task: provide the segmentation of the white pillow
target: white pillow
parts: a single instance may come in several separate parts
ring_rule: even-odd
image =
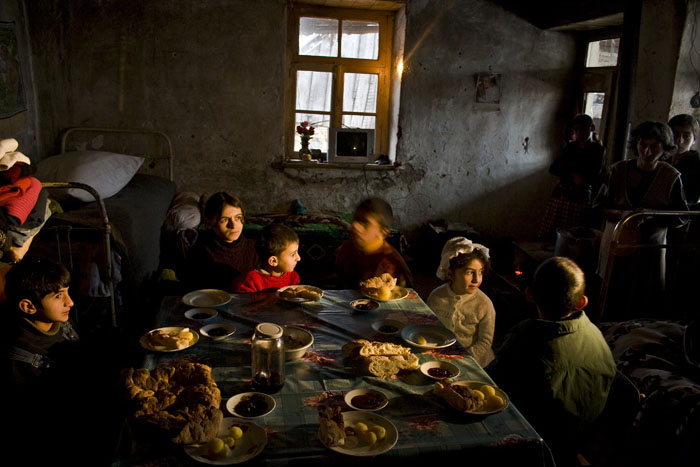
[[[138,171],[144,161],[143,157],[98,151],[75,151],[49,157],[39,162],[37,169],[36,178],[43,182],[76,182],[86,184],[94,188],[103,199],[109,198],[119,192],[133,177]],[[80,189],[68,189],[68,194],[77,199],[87,202],[94,201],[94,197],[87,191]]]

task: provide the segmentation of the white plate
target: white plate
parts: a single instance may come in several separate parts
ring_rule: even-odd
[[[491,384],[485,383],[481,381],[465,380],[460,381],[455,381],[450,384],[454,385],[467,386],[474,390],[479,390],[483,385],[487,384],[495,389],[495,393],[503,399],[503,404],[500,408],[492,409],[487,409],[485,405],[477,410],[468,410],[463,412],[476,415],[485,415],[494,414],[503,411],[509,404],[509,399],[506,393],[499,388]],[[450,404],[443,400],[445,404],[454,409]]]
[[[351,411],[343,413],[344,423],[345,426],[353,426],[358,422],[370,423],[383,426],[386,431],[386,437],[381,441],[379,441],[372,446],[367,446],[361,444],[353,448],[349,448],[342,446],[325,446],[336,452],[347,455],[360,457],[375,456],[386,452],[392,449],[396,444],[398,440],[398,432],[395,426],[387,419],[374,413],[363,411]]]
[[[306,285],[291,285],[278,289],[276,292],[277,297],[284,301],[295,303],[307,303],[318,302],[323,295],[323,290],[317,287]],[[299,287],[302,287],[310,289],[320,294],[320,297],[316,300],[310,300],[305,298],[299,297],[292,298],[284,297],[281,293],[289,289],[294,289]]]
[[[403,299],[408,295],[408,291],[405,287],[396,286],[392,291],[392,297],[387,300],[383,300],[379,298],[375,295],[366,291],[361,288],[360,291],[365,297],[382,302],[394,301]]]
[[[423,374],[429,378],[436,380],[441,380],[458,377],[460,373],[460,368],[448,361],[435,360],[433,361],[428,361],[424,363],[420,366],[420,370]],[[433,368],[441,368],[448,371],[450,373],[449,376],[442,377],[432,376],[428,371]]]
[[[225,339],[229,337],[234,334],[236,329],[233,325],[226,323],[215,323],[213,324],[208,324],[200,328],[200,333],[205,336],[213,340],[217,341]],[[221,335],[213,335],[209,333],[213,330],[213,329],[222,328],[227,332]]]
[[[227,410],[234,416],[246,419],[257,418],[270,414],[276,408],[276,402],[274,398],[266,394],[258,392],[249,392],[238,394],[228,399],[226,406]],[[236,412],[236,406],[245,398],[253,397],[251,396],[262,397],[267,405],[266,410],[261,414],[253,416],[247,416]]]
[[[218,314],[217,310],[210,308],[193,308],[185,311],[185,316],[189,319],[200,322],[204,322],[209,320],[217,316]]]
[[[373,322],[371,326],[373,330],[382,334],[387,335],[394,335],[401,332],[405,324],[397,320],[389,319],[385,319],[383,320]],[[392,331],[387,329],[383,330],[382,329],[383,326],[390,326],[396,328],[396,331]]]
[[[231,300],[231,294],[222,290],[214,289],[204,289],[200,290],[194,291],[185,295],[182,300],[184,304],[194,307],[213,307],[225,305]]]
[[[213,460],[203,456],[203,452],[206,447],[206,443],[200,444],[188,445],[184,447],[185,452],[191,457],[197,461],[212,465],[228,465],[240,463],[247,461],[255,457],[263,451],[267,441],[267,435],[265,429],[253,422],[248,420],[237,419],[230,417],[226,417],[222,420],[217,437],[222,438],[228,436],[228,431],[231,426],[236,425],[246,429],[242,438],[238,439],[232,450],[231,456],[224,459]]]
[[[411,325],[401,329],[401,336],[405,342],[412,346],[423,349],[444,348],[453,345],[456,341],[456,336],[450,331],[443,327],[431,325]],[[418,344],[415,340],[421,336],[426,340],[426,344]]]
[[[142,347],[148,350],[160,352],[175,352],[187,349],[197,343],[199,339],[199,334],[191,328],[181,327],[164,327],[152,330],[142,335],[139,341]],[[178,349],[176,348],[171,348],[164,346],[153,344],[150,338],[150,334],[155,331],[160,330],[167,332],[171,334],[177,333],[186,329],[193,333],[193,341],[186,347]]]
[[[387,406],[388,400],[385,394],[381,391],[369,388],[360,388],[348,392],[345,396],[344,399],[347,405],[356,410],[365,411],[377,411]],[[357,406],[352,403],[353,398],[360,396],[364,396],[366,395],[376,397],[379,403],[371,408],[361,407]]]

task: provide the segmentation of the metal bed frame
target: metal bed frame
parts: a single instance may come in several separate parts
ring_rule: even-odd
[[[92,136],[93,143],[103,143],[101,135],[108,134],[124,144],[120,149],[113,149],[110,145],[106,150],[140,156],[146,159],[139,173],[156,174],[163,173],[161,161],[167,165],[165,172],[170,180],[173,180],[173,156],[171,140],[165,133],[153,130],[133,129],[124,129],[89,127],[74,127],[66,130],[61,137],[61,154],[66,153],[70,143],[76,144],[78,134]],[[45,182],[41,185],[48,190],[58,189],[62,190],[75,188],[85,190],[93,196],[98,207],[102,234],[105,247],[106,283],[110,298],[111,323],[113,327],[118,327],[116,301],[115,294],[116,286],[113,273],[113,263],[111,242],[112,228],[104,201],[95,189],[86,184],[71,182]],[[73,254],[71,246],[71,226],[53,227],[56,232],[56,249],[59,262],[63,263],[63,253],[61,249],[60,238],[62,232],[65,236],[67,248],[66,257],[68,262],[69,270],[73,271]],[[123,141],[134,137],[136,134],[151,140],[147,153],[135,153],[129,150],[131,141]],[[88,142],[78,142],[74,149],[94,149],[88,147]],[[104,150],[100,147],[94,150]]]

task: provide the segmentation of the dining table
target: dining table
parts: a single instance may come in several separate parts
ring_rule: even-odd
[[[324,290],[320,300],[302,303],[288,302],[275,293],[231,294],[221,304],[214,303],[217,314],[205,322],[194,321],[184,314],[194,307],[184,302],[181,296],[165,296],[155,317],[154,328],[177,326],[197,331],[205,324],[227,323],[236,329],[231,336],[217,340],[201,335],[195,345],[176,352],[144,351],[143,367],[149,369],[186,362],[202,363],[212,367],[212,375],[222,395],[221,409],[225,417],[234,417],[227,411],[226,401],[237,394],[253,391],[251,369],[251,341],[256,325],[267,322],[304,328],[313,335],[313,343],[299,359],[285,362],[285,382],[282,389],[272,395],[276,404],[272,413],[252,420],[266,431],[267,442],[262,452],[246,462],[250,465],[355,465],[359,462],[371,465],[408,463],[414,465],[442,462],[467,462],[471,465],[516,465],[553,466],[551,452],[540,436],[511,401],[502,410],[486,415],[471,414],[457,411],[434,393],[435,381],[418,370],[404,370],[393,376],[382,378],[362,373],[355,361],[343,353],[342,347],[350,341],[364,339],[373,342],[389,342],[411,348],[421,364],[432,360],[452,362],[460,370],[455,380],[469,380],[495,385],[487,373],[458,342],[437,348],[412,347],[400,334],[389,335],[379,332],[377,322],[390,319],[408,326],[444,326],[414,290],[408,289],[405,298],[380,302],[377,309],[357,312],[349,303],[364,296],[358,290]],[[342,401],[346,393],[359,388],[371,388],[381,391],[388,399],[388,404],[376,413],[396,427],[397,442],[392,448],[380,454],[360,457],[337,452],[325,446],[319,439],[319,406],[330,399],[336,399],[346,414],[353,410]],[[183,446],[155,444],[128,436],[128,423],[125,422],[128,442],[121,442],[112,466],[150,465],[202,465],[184,452]]]

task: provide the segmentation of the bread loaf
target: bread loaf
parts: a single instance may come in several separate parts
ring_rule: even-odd
[[[419,368],[418,357],[412,353],[410,349],[399,345],[385,342],[372,342],[362,339],[358,340],[352,341],[343,346],[342,351],[356,362],[361,371],[366,374],[368,373],[381,378],[385,378],[396,374],[402,370],[414,370]]]

